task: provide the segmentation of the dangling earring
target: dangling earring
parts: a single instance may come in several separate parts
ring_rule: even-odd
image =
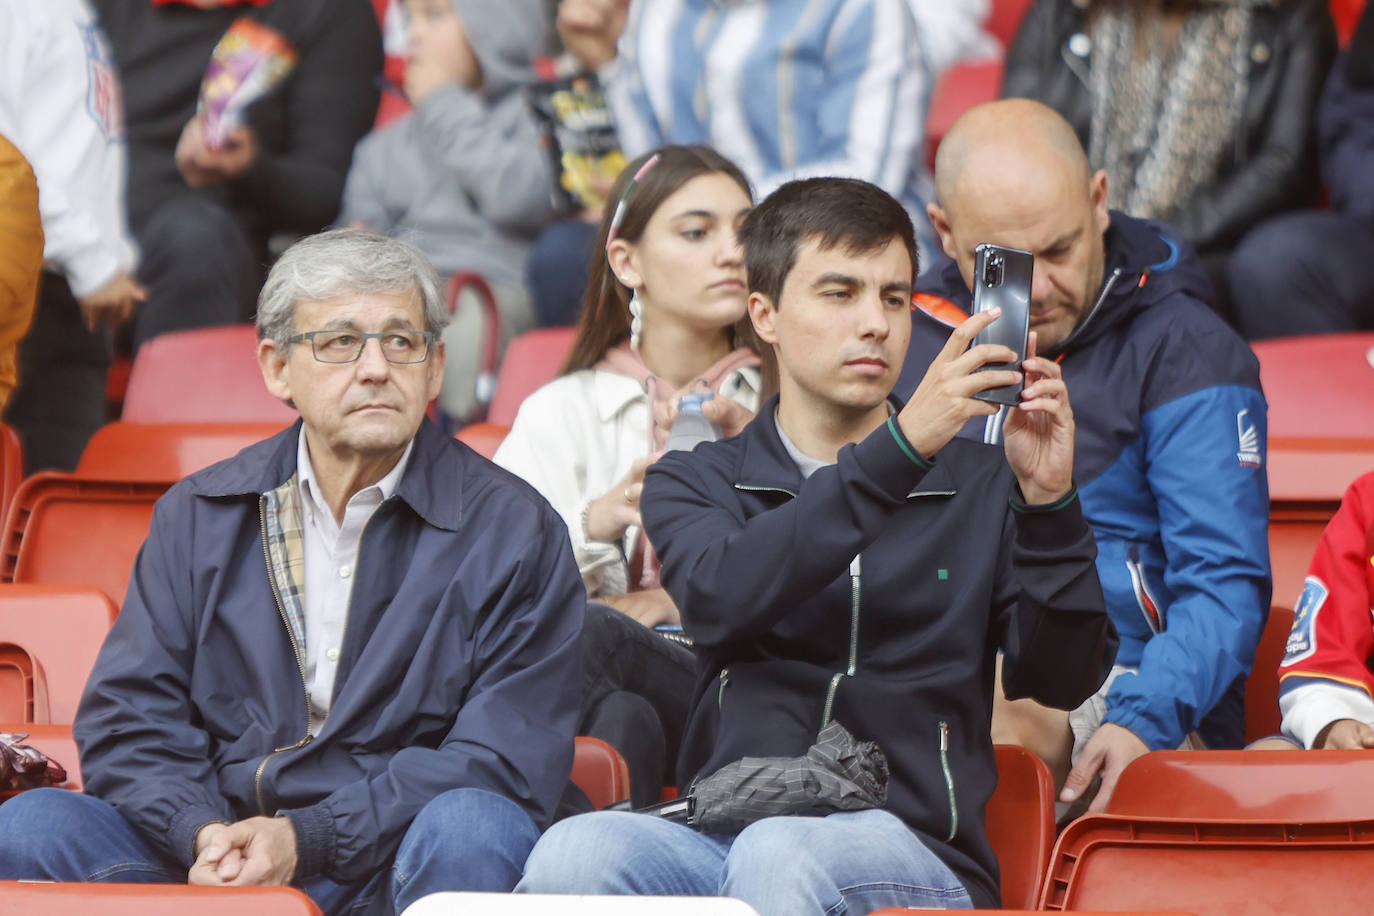
[[[628,307],[631,318],[630,329],[630,346],[632,350],[638,350],[642,331],[642,303],[636,291],[632,296]]]

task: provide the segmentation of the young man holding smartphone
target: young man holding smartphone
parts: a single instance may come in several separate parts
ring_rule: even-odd
[[[1244,741],[1243,689],[1271,598],[1267,535],[1266,409],[1253,352],[1206,304],[1208,281],[1189,245],[1171,226],[1107,210],[1107,173],[1092,170],[1072,128],[1055,111],[1030,100],[1012,99],[977,107],[958,120],[940,146],[936,166],[940,202],[928,210],[952,263],[922,279],[921,288],[968,310],[975,248],[986,243],[1027,250],[1035,256],[1030,295],[1030,320],[1042,353],[1055,359],[1078,404],[1074,460],[1084,512],[1098,539],[1097,565],[1108,607],[1122,640],[1117,667],[1098,695],[1071,714],[997,699],[993,739],[1024,744],[1045,757],[1064,786],[1063,802],[1080,802],[1101,777],[1093,811],[1105,808],[1122,768],[1148,750],[1180,747],[1239,747]],[[900,393],[912,389],[948,334],[948,325],[919,313]],[[972,432],[987,442],[1001,441],[1009,431],[995,416]]]
[[[663,579],[701,656],[678,771],[684,789],[742,758],[802,756],[831,721],[882,747],[890,768],[884,805],[808,818],[781,811],[732,833],[710,833],[640,814],[600,812],[563,821],[546,834],[530,857],[519,891],[574,893],[726,895],[742,898],[762,914],[861,913],[888,906],[957,907],[998,905],[997,864],[984,832],[983,809],[997,779],[989,728],[995,648],[1005,649],[1007,684],[1043,702],[1072,707],[1097,689],[1115,653],[1116,636],[1105,613],[1093,563],[1095,550],[1073,486],[1073,415],[1057,365],[1032,355],[1015,369],[976,371],[1014,356],[1006,347],[968,344],[998,313],[978,315],[953,333],[907,404],[889,397],[907,349],[916,254],[911,222],[898,202],[869,183],[833,178],[786,183],[751,213],[742,228],[754,326],[778,356],[779,390],[740,436],[665,455],[646,474],[642,514],[663,565]],[[1018,380],[1023,369],[1028,381],[1003,451],[953,437],[968,419],[997,410],[972,394]]]

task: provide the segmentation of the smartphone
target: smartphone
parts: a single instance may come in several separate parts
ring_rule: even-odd
[[[1021,362],[1026,358],[1028,344],[1030,296],[1034,255],[1026,251],[983,243],[976,247],[973,292],[973,310],[976,314],[998,306],[1002,311],[1001,316],[976,336],[974,345],[989,343],[1008,347],[1017,353],[1015,363],[987,363],[979,371],[1010,369],[1021,370]],[[1024,385],[1024,377],[1015,384],[987,389],[973,395],[977,399],[1010,406],[1018,405]]]

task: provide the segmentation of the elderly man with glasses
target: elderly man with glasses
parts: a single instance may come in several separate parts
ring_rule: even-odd
[[[509,890],[568,783],[577,708],[584,592],[560,518],[534,490],[437,431],[424,417],[442,379],[446,311],[435,272],[413,245],[364,232],[338,229],[298,242],[275,265],[260,296],[258,358],[268,389],[300,411],[295,426],[179,483],[159,503],[121,612],[93,671],[75,726],[88,795],[53,789],[30,791],[0,808],[0,878],[296,885],[331,913],[391,913],[438,889]]]

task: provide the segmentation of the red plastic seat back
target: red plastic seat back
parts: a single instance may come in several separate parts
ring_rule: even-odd
[[[1374,887],[1374,873],[1368,868],[1374,854],[1374,822],[1280,822],[1089,815],[1072,822],[1061,835],[1055,849],[1042,900],[1043,910],[1178,910],[1206,916],[1241,913],[1250,916],[1313,916],[1362,911]]]
[[[23,478],[23,460],[21,443],[15,430],[5,423],[0,423],[0,520],[7,517],[10,504]]]
[[[33,722],[38,714],[38,702],[46,703],[46,687],[42,679],[41,668],[29,650],[22,646],[0,640],[0,722]]]
[[[269,423],[142,423],[115,421],[99,429],[86,446],[76,469],[78,475],[120,479],[174,482],[209,465],[237,454],[240,450],[280,432],[285,424]]]
[[[1019,746],[997,745],[995,750],[999,782],[988,803],[986,813],[986,831],[1000,866],[1003,904],[1010,907],[1034,908],[1039,896],[1040,886],[1050,855],[1054,837],[1054,802],[1052,778],[1045,764],[1031,752]]]
[[[1326,526],[1339,507],[1339,498],[1328,501],[1297,503],[1271,503],[1268,538],[1273,586],[1272,597],[1274,603],[1285,606],[1296,604],[1300,597],[1316,546]]]
[[[199,887],[183,885],[151,884],[49,883],[0,882],[0,912],[51,916],[204,916],[322,916],[321,910],[302,892],[292,887]]]
[[[256,360],[257,334],[252,324],[242,324],[168,333],[154,338],[141,346],[131,371],[121,419],[134,422],[235,422],[288,424],[296,420],[296,411],[267,392]]]
[[[1278,704],[1278,667],[1282,660],[1294,618],[1294,610],[1281,606],[1273,606],[1256,651],[1255,663],[1246,683],[1245,696],[1246,741],[1250,742],[1279,733],[1282,718]]]
[[[10,657],[21,668],[25,662],[13,648],[24,650],[37,664],[29,669],[31,703],[26,713],[16,717],[13,699],[0,702],[0,721],[34,721],[68,725],[73,722],[83,689],[118,610],[104,593],[87,586],[45,586],[0,584],[0,658]],[[14,685],[14,678],[1,679]]]
[[[41,472],[26,478],[17,495],[0,544],[0,581],[57,585],[89,585],[101,589],[117,606],[124,600],[135,557],[149,530],[154,503],[169,486],[165,483],[82,478],[56,472]]]
[[[488,411],[487,422],[507,426],[512,424],[521,402],[535,390],[554,379],[571,351],[577,330],[571,327],[537,329],[517,336],[511,340],[502,359],[492,402]]]
[[[1122,773],[1108,807],[1109,814],[1152,817],[1180,817],[1272,821],[1374,819],[1374,794],[1368,790],[1374,783],[1374,756],[1361,751],[1157,751],[1135,759]]]
[[[571,779],[588,797],[596,809],[602,809],[614,803],[628,799],[630,795],[630,784],[628,767],[622,756],[610,745],[599,739],[587,736],[578,736],[575,740],[575,752]]]
[[[990,12],[985,23],[985,29],[999,39],[1004,47],[1009,47],[1026,12],[1033,0],[992,0]]]
[[[1270,437],[1368,438],[1374,426],[1374,371],[1369,354],[1374,345],[1374,332],[1350,332],[1256,341],[1251,345],[1259,361],[1261,378],[1268,404],[1268,428]]]
[[[456,434],[456,438],[463,442],[487,459],[493,458],[497,450],[506,436],[509,432],[509,427],[492,423],[473,423],[465,427]]]

